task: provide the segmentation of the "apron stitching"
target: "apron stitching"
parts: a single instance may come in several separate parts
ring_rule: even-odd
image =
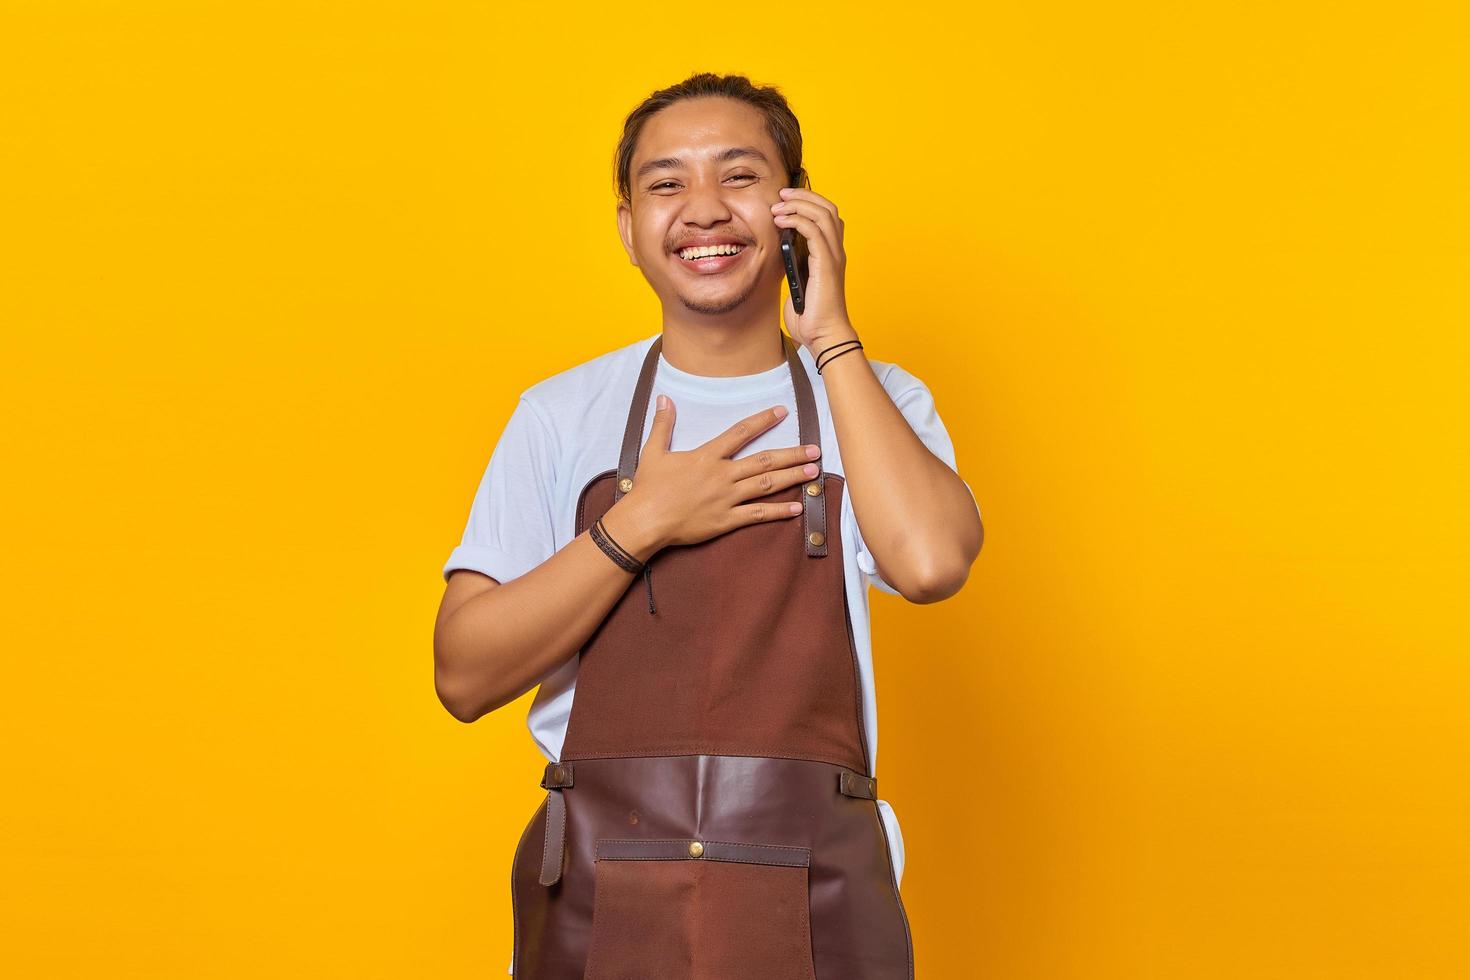
[[[852,630],[850,604],[848,600],[845,563],[841,563],[840,581],[843,600],[844,617],[853,673],[857,727],[862,751],[863,760],[862,776],[873,776],[867,737],[863,696],[862,677]],[[845,494],[845,480],[839,476],[837,480],[843,480]]]
[[[704,756],[771,759],[784,759],[794,761],[819,763],[857,771],[857,767],[825,757],[790,755],[772,755],[766,747],[744,752],[720,750],[714,745],[702,746],[690,748],[680,746],[662,747],[647,751],[619,752],[603,752],[592,755],[581,753],[572,754],[564,753],[561,757],[564,762],[585,760],[608,759],[689,757]]]
[[[601,846],[605,843],[664,844],[685,844],[692,838],[685,837],[673,838],[615,838],[605,837],[598,839],[594,847],[594,855],[601,857]],[[762,850],[768,849],[792,851],[800,853],[810,853],[811,846],[758,844],[742,841],[735,841],[698,838],[703,844],[728,844],[744,848]],[[651,857],[646,858],[641,855],[635,858],[625,858],[625,860],[645,860],[664,859]],[[677,855],[670,859],[697,859],[681,855]],[[719,860],[705,856],[698,859]]]
[[[893,866],[887,828],[876,801],[873,801],[874,815],[878,822],[883,839],[885,856],[889,871],[889,879],[894,897],[899,909],[902,922],[904,927],[907,947],[906,954],[908,961],[908,979],[913,980],[914,970],[912,936],[906,910],[899,889]]]
[[[597,912],[599,896],[605,891],[605,887],[597,887],[596,872],[594,868],[593,905],[593,911],[589,926],[591,933],[591,941],[586,964],[588,968],[596,964],[596,955],[598,947],[599,934],[595,926],[597,919]]]
[[[806,946],[808,954],[803,965],[803,969],[806,980],[814,980],[815,972],[815,946],[811,918],[812,914],[811,891],[811,867],[807,866],[804,874],[807,899],[803,904],[802,913],[806,935]]]
[[[550,815],[551,803],[551,798],[549,794],[546,801],[547,813],[547,817],[544,829],[543,854],[543,862],[549,857],[551,837],[551,819]],[[549,792],[557,792],[555,789]]]
[[[512,863],[511,884],[513,933],[512,978],[519,972],[519,946],[520,922],[516,902],[517,883],[515,873],[519,863],[519,857],[530,828],[534,822],[534,813],[533,818],[523,831],[518,843]]]

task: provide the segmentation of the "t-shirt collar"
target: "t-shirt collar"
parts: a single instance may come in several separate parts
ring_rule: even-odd
[[[767,394],[778,392],[791,386],[790,370],[785,360],[769,370],[752,374],[732,376],[711,376],[697,375],[678,369],[668,362],[660,351],[655,382],[656,387],[672,394],[682,393],[704,401],[735,402],[748,401]]]

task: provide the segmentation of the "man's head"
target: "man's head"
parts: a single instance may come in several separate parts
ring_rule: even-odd
[[[678,308],[698,315],[768,316],[778,298],[783,272],[779,249],[780,227],[775,224],[769,207],[780,200],[779,188],[804,184],[800,127],[783,96],[772,87],[755,87],[746,77],[703,73],[652,94],[628,116],[615,158],[619,229],[625,249],[663,302],[666,312]],[[739,254],[701,258],[680,248],[702,245]]]

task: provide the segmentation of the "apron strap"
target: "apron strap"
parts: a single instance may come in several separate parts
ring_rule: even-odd
[[[797,345],[783,332],[782,337],[793,382],[797,412],[800,444],[821,445],[816,405],[807,371],[799,358]],[[819,457],[815,462],[819,468],[817,475],[803,485],[802,491],[806,498],[804,510],[804,537],[806,552],[809,557],[825,557],[828,552],[826,541],[826,507],[825,481]]]
[[[632,489],[632,478],[636,470],[643,430],[643,425],[646,420],[652,385],[662,344],[662,333],[653,342],[646,353],[636,384],[625,426],[613,496],[614,503]]]
[[[564,763],[548,763],[540,786],[547,789],[545,834],[542,866],[539,880],[541,884],[548,887],[557,883],[562,876],[565,848],[566,810],[562,789],[573,785],[571,765]]]
[[[839,774],[838,790],[842,795],[866,799],[876,800],[876,778],[862,775],[852,771],[843,769]]]
[[[632,489],[653,382],[663,338],[661,333],[649,347],[640,370],[625,427],[613,495],[614,503]],[[800,444],[822,445],[815,401],[808,373],[799,356],[799,348],[783,330],[781,337],[794,388]],[[828,554],[826,528],[825,487],[821,456],[815,462],[819,469],[818,475],[801,486],[806,499],[804,509],[804,544],[808,557],[824,557]]]

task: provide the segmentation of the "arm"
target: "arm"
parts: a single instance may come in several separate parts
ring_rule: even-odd
[[[884,388],[860,348],[848,353],[835,352],[823,361],[822,372],[854,513],[881,576],[911,602],[937,602],[956,593],[963,585],[983,542],[983,529],[974,497],[960,476],[923,444]],[[858,336],[850,327],[848,333],[823,336],[814,353]]]
[[[822,359],[821,370],[842,454],[851,506],[881,577],[911,601],[924,603],[942,600],[960,590],[984,538],[977,504],[963,480],[923,444],[877,378],[861,349],[843,348]],[[833,201],[806,188],[781,188],[780,201],[771,205],[776,225],[796,228],[806,239],[810,254],[810,273],[805,311],[798,315],[788,295],[783,316],[793,338],[817,356],[833,345],[858,338],[846,311],[844,223]]]
[[[520,697],[579,650],[631,583],[634,574],[619,567],[584,532],[544,562],[504,584],[475,570],[459,569],[451,572],[436,620],[434,632],[435,687],[440,700],[453,716],[466,724]],[[610,536],[643,562],[658,549],[639,523],[626,520],[628,496],[622,499],[602,518]]]
[[[548,505],[554,467],[546,447],[555,437],[523,400],[508,424],[479,488],[462,544],[446,565],[449,576],[434,631],[435,687],[441,701],[454,717],[467,723],[520,697],[580,650],[631,583],[634,573],[623,570],[584,532],[557,550]],[[776,449],[733,460],[731,454],[782,418],[780,406],[746,417],[693,451],[669,452],[675,410],[672,401],[662,395],[635,472],[634,487],[603,515],[602,523],[613,540],[642,563],[666,546],[696,543],[748,523],[791,519],[803,511],[801,503],[781,506],[744,502],[811,478],[803,469],[813,459],[802,446]]]
[[[559,445],[557,432],[523,393],[509,417],[475,495],[463,538],[445,566],[447,583],[434,626],[434,672],[436,693],[453,717],[468,723],[521,697],[576,653],[634,578],[604,555],[586,532],[558,550],[555,529],[556,474]],[[650,538],[638,528],[626,528],[627,496],[605,515],[605,524],[615,540],[643,559],[650,553]]]

